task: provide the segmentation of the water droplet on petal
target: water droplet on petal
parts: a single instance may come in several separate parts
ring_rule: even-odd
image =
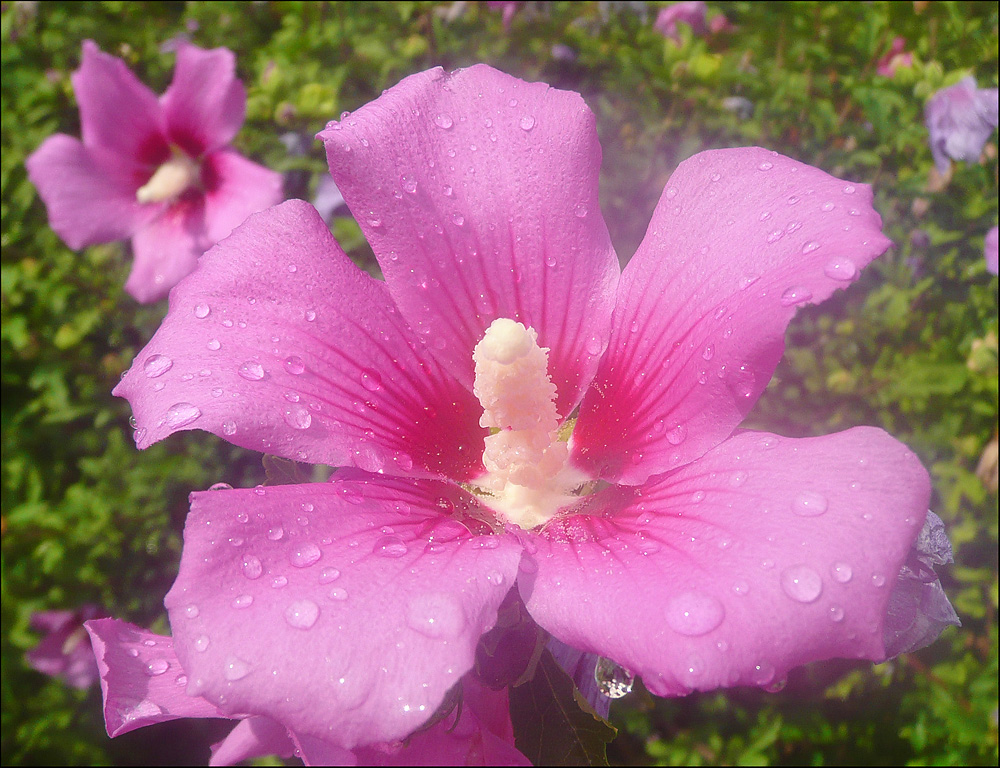
[[[309,629],[315,624],[318,618],[320,610],[318,605],[310,599],[303,599],[291,603],[286,609],[284,613],[286,622],[291,626],[295,628],[304,630]]]
[[[833,280],[846,281],[853,279],[857,272],[857,267],[853,262],[846,258],[840,258],[828,262],[824,268],[824,273]]]
[[[819,574],[810,567],[803,565],[797,565],[784,570],[781,575],[781,585],[786,594],[794,600],[804,603],[814,602],[820,595],[822,591],[822,580]]]
[[[284,362],[285,370],[294,375],[301,375],[305,370],[305,365],[303,360],[297,356],[289,356]]]
[[[243,558],[241,568],[243,574],[246,578],[251,580],[259,578],[263,571],[263,567],[259,558],[253,555],[245,555]]]
[[[574,211],[576,218],[584,218],[587,216],[588,212],[587,206],[581,203],[580,203],[575,206]]]
[[[415,194],[417,190],[417,181],[412,175],[402,175],[400,178],[400,183],[403,190],[404,191],[410,194]]]
[[[820,248],[820,244],[815,241],[808,241],[802,246],[801,253],[806,254],[812,252]]]
[[[149,676],[158,676],[164,674],[169,668],[169,662],[164,659],[155,659],[148,662],[143,669],[144,673]]]
[[[831,575],[836,582],[843,584],[850,582],[852,578],[853,574],[852,568],[848,563],[838,562],[831,565]]]
[[[717,627],[722,621],[725,615],[725,611],[721,602],[710,595],[696,592],[688,592],[677,596],[668,601],[665,612],[668,625],[675,631],[685,636],[698,636],[706,634]]]
[[[825,496],[813,491],[806,490],[799,493],[795,498],[792,504],[793,511],[798,515],[806,517],[812,517],[821,515],[827,511],[828,506],[828,502]]]
[[[265,374],[263,367],[259,363],[252,361],[246,361],[238,368],[238,374],[243,378],[250,381],[257,381],[263,379]]]
[[[687,427],[683,424],[676,424],[671,430],[666,433],[666,440],[672,445],[679,445],[686,439],[687,431]]]
[[[398,537],[390,535],[380,537],[374,544],[372,551],[384,557],[395,558],[402,557],[407,553],[408,549],[407,545]]]
[[[311,424],[312,419],[311,415],[307,409],[298,405],[285,409],[284,419],[287,424],[293,428],[299,430],[307,429]]]
[[[222,429],[223,433],[227,436],[231,436],[237,432],[237,427],[234,421],[227,421],[222,423]]]
[[[791,287],[784,291],[780,299],[781,305],[786,307],[801,304],[810,300],[814,294],[807,288],[795,286],[797,287]]]
[[[856,188],[852,185],[848,185],[844,187],[843,192],[845,194],[854,194],[856,190]]]
[[[367,390],[373,392],[378,391],[381,387],[382,380],[380,375],[377,371],[370,369],[365,369],[361,375],[361,382],[363,387]]]
[[[835,622],[840,622],[844,619],[845,615],[845,611],[841,606],[835,605],[831,605],[829,609],[828,614],[831,620]]]
[[[290,557],[290,561],[293,566],[300,568],[304,568],[310,566],[320,559],[322,553],[319,547],[315,543],[306,541],[300,544],[295,548]]]
[[[224,668],[224,676],[227,681],[236,681],[246,676],[249,672],[249,664],[243,660],[236,657],[229,657],[225,663]]]
[[[330,591],[328,595],[330,599],[338,601],[344,601],[348,598],[348,594],[346,590],[340,587],[335,587]]]
[[[530,131],[535,125],[535,120],[533,116],[529,115],[525,115],[521,117],[519,124],[521,128],[526,131]]]
[[[741,580],[734,583],[732,589],[734,593],[740,596],[744,596],[748,594],[750,590],[749,584],[746,582]]]
[[[172,359],[164,355],[156,354],[149,357],[144,363],[143,368],[145,375],[149,378],[155,378],[160,376],[167,372],[173,365]]]
[[[253,604],[254,599],[252,595],[244,594],[236,597],[231,603],[232,607],[239,609],[248,607]]]
[[[886,582],[886,579],[884,575],[876,573],[872,577],[872,584],[876,587],[880,588],[884,586]]]
[[[772,169],[774,164],[768,161],[763,161],[758,165],[758,169],[762,171],[766,171]]]
[[[197,407],[189,403],[183,402],[175,404],[168,409],[163,423],[169,428],[176,429],[190,424],[196,420],[201,416],[201,411]]]
[[[752,680],[755,685],[762,686],[768,685],[774,680],[775,674],[775,670],[774,666],[766,662],[762,662],[759,664],[755,665],[751,674]]]
[[[435,116],[434,121],[439,128],[447,130],[453,126],[453,120],[449,115],[442,113]]]
[[[623,697],[631,691],[634,683],[634,674],[628,669],[605,657],[599,657],[595,666],[594,677],[600,692],[609,699],[618,699]]]
[[[414,630],[430,638],[455,638],[466,625],[462,607],[453,596],[442,593],[418,595],[407,606],[407,623]]]
[[[710,344],[704,348],[702,355],[703,359],[707,361],[711,360],[714,356],[714,346]]]
[[[271,584],[271,588],[282,588],[288,584],[288,578],[282,575],[277,575],[272,579]]]
[[[206,318],[210,313],[210,308],[207,304],[199,303],[194,308],[194,313],[197,318],[202,319]]]
[[[210,638],[206,635],[201,635],[195,640],[194,645],[195,651],[202,652],[206,651],[209,646],[210,642]]]

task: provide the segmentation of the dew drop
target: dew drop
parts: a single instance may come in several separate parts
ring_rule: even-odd
[[[845,611],[841,606],[835,605],[831,605],[828,612],[829,618],[835,622],[841,622],[845,616]]]
[[[417,181],[412,175],[404,175],[400,177],[400,183],[403,190],[404,191],[410,194],[415,194],[417,190]]]
[[[762,662],[754,666],[751,677],[754,684],[760,686],[764,686],[769,684],[774,680],[775,674],[775,668],[770,664],[766,662]]]
[[[294,375],[299,375],[303,373],[306,367],[303,360],[297,356],[289,356],[284,362],[284,366],[285,370]]]
[[[304,314],[304,317],[307,322],[311,322],[315,321],[317,315],[315,311],[311,310],[307,310]]]
[[[392,558],[396,558],[404,556],[408,550],[407,545],[398,537],[391,535],[383,536],[376,540],[373,547],[373,552],[385,557]]]
[[[781,575],[781,585],[786,594],[795,601],[803,603],[810,603],[818,599],[822,591],[822,580],[819,574],[809,567],[804,565],[797,565],[784,570]]]
[[[207,342],[206,347],[211,351],[218,351],[221,347],[221,342],[217,339],[211,339]]]
[[[259,558],[253,555],[245,555],[243,558],[241,568],[243,575],[248,579],[254,580],[260,577],[263,571],[263,567]]]
[[[237,429],[236,424],[232,421],[227,421],[222,423],[222,429],[223,433],[227,436],[231,436],[236,433]]]
[[[807,490],[799,493],[793,501],[792,508],[795,514],[806,517],[812,517],[821,515],[827,511],[828,503],[827,498],[816,492]]]
[[[266,535],[268,539],[272,541],[276,541],[282,539],[284,535],[283,527],[277,526],[269,529]]]
[[[175,429],[191,424],[201,416],[201,411],[197,407],[189,403],[184,402],[175,404],[168,409],[164,421],[165,426]]]
[[[184,612],[186,617],[191,619],[199,617],[200,612],[198,606],[195,604],[190,604],[184,608]]]
[[[252,361],[246,361],[238,368],[238,374],[246,380],[253,381],[258,381],[264,378],[265,373],[263,368],[259,363]]]
[[[206,635],[201,635],[195,640],[194,645],[196,651],[201,652],[206,651],[209,646],[210,642],[210,638]]]
[[[288,583],[288,578],[282,575],[277,575],[272,579],[271,584],[271,588],[281,588],[285,587]]]
[[[207,304],[199,303],[194,308],[194,312],[195,316],[199,319],[203,319],[207,317],[210,313],[210,308]]]
[[[306,541],[298,545],[292,553],[290,557],[290,561],[293,566],[300,568],[305,568],[310,566],[320,559],[322,552],[315,543]]]
[[[231,681],[236,681],[241,679],[249,673],[249,664],[243,660],[236,657],[229,657],[225,663],[223,673],[226,680]]]
[[[525,115],[521,117],[519,124],[521,128],[526,131],[530,131],[535,125],[535,118],[530,115]]]
[[[623,697],[631,691],[634,683],[634,674],[628,669],[605,657],[599,657],[595,666],[594,677],[600,693],[610,699],[618,699]]]
[[[772,169],[774,164],[768,161],[763,161],[758,165],[758,169],[762,171],[766,171]]]
[[[806,254],[812,252],[820,248],[820,244],[815,241],[808,241],[802,246],[801,253]]]
[[[418,596],[411,600],[407,608],[407,624],[414,630],[427,637],[435,639],[442,638],[452,638],[458,635],[465,625],[464,613],[460,604],[451,595],[442,593],[432,593]]]
[[[688,592],[677,596],[668,601],[665,611],[667,624],[677,633],[687,636],[698,636],[706,634],[717,627],[723,620],[725,613],[724,607],[720,601],[710,595],[694,592]]]
[[[465,218],[460,214],[456,213],[452,215],[452,221],[455,225],[460,227],[464,225]]]
[[[348,594],[346,590],[340,587],[334,587],[328,594],[329,598],[338,601],[344,601],[348,598]]]
[[[284,410],[284,419],[287,424],[293,428],[299,430],[304,430],[310,427],[312,421],[312,417],[308,410],[301,406],[293,406]]]
[[[745,596],[749,593],[750,589],[749,584],[746,582],[741,580],[733,583],[732,589],[735,594],[739,596]]]
[[[145,361],[143,368],[145,375],[149,378],[156,378],[164,374],[172,367],[173,363],[172,359],[166,356],[158,354],[154,354]]]
[[[702,355],[703,359],[707,361],[711,360],[714,356],[714,346],[710,344],[703,349]]]
[[[212,485],[208,488],[209,491],[232,490],[233,486],[225,482],[219,482]]]
[[[886,582],[886,579],[884,575],[876,573],[872,575],[872,583],[875,587],[880,588],[884,586]]]
[[[293,602],[289,605],[284,612],[284,616],[287,623],[294,628],[306,630],[311,628],[316,622],[318,618],[320,610],[318,605],[314,602],[308,599],[304,599]]]
[[[679,445],[686,439],[687,433],[687,427],[683,424],[676,424],[671,430],[666,433],[666,440],[672,445]]]
[[[435,116],[434,123],[440,128],[446,130],[452,128],[453,124],[452,118],[448,114],[442,113]]]
[[[804,303],[810,300],[813,296],[812,292],[808,288],[797,286],[786,289],[780,297],[780,301],[781,305],[786,307],[793,306]]]
[[[824,273],[832,279],[843,281],[852,280],[857,273],[857,267],[853,262],[845,258],[840,259],[835,259],[827,263],[824,269]]]
[[[849,564],[842,562],[836,562],[831,567],[831,574],[834,580],[842,584],[850,582],[853,576],[853,572],[851,567]]]
[[[487,582],[495,586],[501,586],[505,580],[502,572],[495,570],[490,570],[485,577]]]
[[[365,369],[361,375],[361,382],[363,387],[370,392],[375,392],[379,390],[382,382],[380,374],[376,371],[371,369]]]
[[[252,595],[244,594],[236,597],[231,604],[233,608],[241,609],[249,607],[253,603],[254,599]]]
[[[145,664],[143,670],[146,675],[152,677],[164,674],[169,668],[169,662],[164,659],[154,659]]]
[[[340,577],[341,573],[337,568],[330,567],[324,569],[319,576],[319,583],[326,584],[333,582]]]
[[[853,185],[848,185],[843,188],[843,193],[848,195],[853,194],[855,193],[856,189]]]

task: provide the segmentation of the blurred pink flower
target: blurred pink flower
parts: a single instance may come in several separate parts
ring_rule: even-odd
[[[83,622],[106,615],[97,605],[86,604],[75,610],[51,610],[34,612],[30,622],[31,627],[44,635],[37,646],[26,653],[26,659],[32,668],[47,675],[60,678],[74,688],[86,688],[98,680],[98,671],[91,645]]]
[[[984,256],[987,269],[994,275],[998,275],[998,227],[996,226],[990,229],[985,237],[984,244]]]
[[[913,53],[905,51],[906,40],[902,37],[895,37],[889,51],[878,61],[876,70],[879,75],[892,78],[899,67],[910,67],[913,63]]]
[[[888,247],[869,189],[760,148],[706,151],[682,163],[668,181],[644,241],[622,272],[597,200],[601,154],[594,117],[579,95],[521,81],[482,65],[450,73],[437,69],[413,75],[321,133],[332,175],[380,262],[385,282],[364,274],[344,254],[315,210],[296,200],[255,215],[203,258],[196,272],[173,292],[167,318],[114,391],[132,403],[140,449],[179,430],[204,428],[242,447],[341,468],[329,483],[193,493],[179,574],[165,601],[187,692],[225,713],[266,717],[295,733],[347,750],[399,740],[421,726],[472,668],[479,637],[494,625],[501,600],[515,587],[534,621],[571,650],[604,657],[662,697],[735,685],[774,686],[796,665],[836,657],[881,659],[931,641],[948,622],[939,583],[921,569],[897,598],[906,563],[941,556],[914,550],[927,518],[930,480],[914,454],[881,430],[865,427],[802,440],[738,429],[782,357],[785,327],[800,307],[824,300]],[[561,663],[590,665],[567,651]]]
[[[281,176],[246,159],[228,146],[244,120],[246,98],[242,84],[235,76],[235,56],[224,47],[206,51],[177,38],[177,66],[170,87],[159,99],[117,58],[102,52],[93,41],[84,41],[82,65],[71,77],[80,109],[82,141],[64,134],[52,135],[26,160],[29,176],[47,206],[50,225],[71,248],[131,238],[134,261],[125,289],[142,303],[165,297],[170,288],[194,269],[200,255],[250,215],[281,200]]]
[[[998,88],[978,89],[974,78],[969,76],[952,86],[937,91],[928,101],[925,108],[925,121],[929,134],[931,150],[938,171],[944,175],[950,169],[950,160],[977,162],[984,146],[998,125]]]
[[[502,19],[503,27],[505,32],[509,31],[511,23],[519,8],[523,3],[517,0],[488,0],[487,5],[491,10],[502,12]]]
[[[682,23],[688,25],[695,36],[702,36],[710,33],[714,34],[732,29],[725,16],[721,14],[714,15],[711,19],[707,19],[707,6],[703,0],[690,0],[682,2],[678,2],[661,9],[654,23],[654,28],[663,35],[676,43],[680,43],[681,39],[678,25]]]

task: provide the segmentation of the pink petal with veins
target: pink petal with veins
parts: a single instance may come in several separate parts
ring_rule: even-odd
[[[881,219],[873,209],[870,187],[838,180],[819,170],[760,148],[706,151],[682,163],[669,180],[641,246],[624,271],[614,315],[612,337],[593,384],[583,401],[573,440],[575,462],[591,474],[630,485],[693,460],[728,437],[748,413],[768,383],[783,352],[785,328],[800,306],[822,301],[857,278],[861,269],[891,244],[880,231]]]

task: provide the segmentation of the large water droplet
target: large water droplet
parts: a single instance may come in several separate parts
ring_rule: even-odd
[[[150,378],[156,378],[164,374],[172,367],[173,363],[172,359],[166,356],[158,354],[154,354],[145,361],[143,368],[146,376]]]
[[[210,308],[207,304],[199,303],[194,308],[194,313],[197,318],[202,319],[206,318],[210,313]]]
[[[299,375],[304,372],[306,367],[302,358],[295,356],[289,356],[284,362],[285,370],[294,375]]]
[[[303,599],[291,603],[286,609],[284,614],[286,622],[291,626],[298,629],[310,629],[316,622],[318,618],[320,610],[318,605],[310,599]]]
[[[672,445],[679,445],[686,439],[687,431],[687,427],[683,424],[678,424],[666,433],[666,440]]]
[[[521,128],[526,131],[530,131],[535,125],[535,118],[530,115],[525,115],[521,117],[519,124]]]
[[[846,258],[839,258],[828,262],[824,268],[824,273],[833,280],[846,281],[853,279],[857,273],[857,267],[852,261]]]
[[[229,681],[236,681],[241,679],[249,673],[250,669],[249,664],[245,661],[236,657],[231,656],[226,660],[223,671],[225,679]]]
[[[835,581],[842,584],[850,582],[853,576],[853,572],[851,567],[849,564],[842,562],[836,562],[831,567],[831,575]]]
[[[237,425],[232,421],[227,421],[222,423],[222,431],[226,436],[230,436],[234,435],[237,431]]]
[[[259,578],[263,571],[263,567],[259,558],[253,555],[245,555],[242,560],[241,569],[243,574],[246,578],[251,580]]]
[[[447,130],[453,126],[453,121],[451,117],[444,113],[442,113],[435,116],[434,122],[439,128]]]
[[[605,657],[599,657],[595,666],[594,677],[600,692],[609,699],[618,699],[623,697],[631,691],[634,683],[634,674],[628,669]]]
[[[798,286],[794,286],[785,290],[781,296],[780,301],[781,305],[786,307],[801,304],[810,300],[813,296],[812,292],[807,288]]]
[[[232,607],[239,609],[246,608],[253,604],[254,599],[252,595],[244,594],[236,597],[231,603]]]
[[[585,218],[588,214],[588,210],[587,206],[579,202],[574,209],[575,216],[578,218]]]
[[[392,535],[387,535],[381,537],[375,541],[373,548],[373,552],[384,557],[395,558],[404,556],[408,550],[406,543],[396,536]]]
[[[297,430],[303,430],[310,427],[312,419],[311,415],[307,409],[299,405],[294,405],[284,410],[284,419],[287,424]]]
[[[798,515],[808,517],[819,516],[826,512],[828,507],[828,502],[825,496],[813,491],[807,490],[799,493],[795,498],[792,504],[793,511]]]
[[[751,677],[754,684],[760,686],[766,686],[773,682],[776,673],[773,665],[767,662],[762,662],[754,666]]]
[[[149,676],[158,676],[164,674],[169,668],[169,662],[164,659],[155,659],[148,662],[143,669],[144,673]]]
[[[814,602],[820,595],[822,591],[822,579],[816,571],[805,565],[797,565],[784,570],[781,575],[781,585],[786,594],[794,600],[804,603]]]
[[[320,559],[322,553],[320,549],[315,543],[306,541],[300,544],[294,549],[290,557],[290,561],[293,566],[300,568],[304,568],[310,566]]]
[[[361,375],[361,382],[363,387],[368,391],[375,392],[381,389],[382,380],[380,374],[376,371],[372,369],[364,369]]]
[[[252,381],[257,381],[263,379],[265,374],[263,367],[258,363],[254,361],[246,361],[238,368],[238,374],[244,379]]]
[[[184,402],[175,404],[169,408],[165,416],[164,422],[165,426],[175,429],[188,425],[198,419],[201,415],[201,411],[197,407],[189,403]]]
[[[675,631],[685,636],[698,636],[706,634],[719,626],[725,615],[725,610],[721,602],[710,595],[696,592],[688,592],[677,596],[668,601],[665,612],[668,625]]]
[[[461,606],[453,596],[442,593],[419,595],[409,603],[407,610],[407,623],[414,630],[430,638],[454,638],[465,626],[464,614]]]

